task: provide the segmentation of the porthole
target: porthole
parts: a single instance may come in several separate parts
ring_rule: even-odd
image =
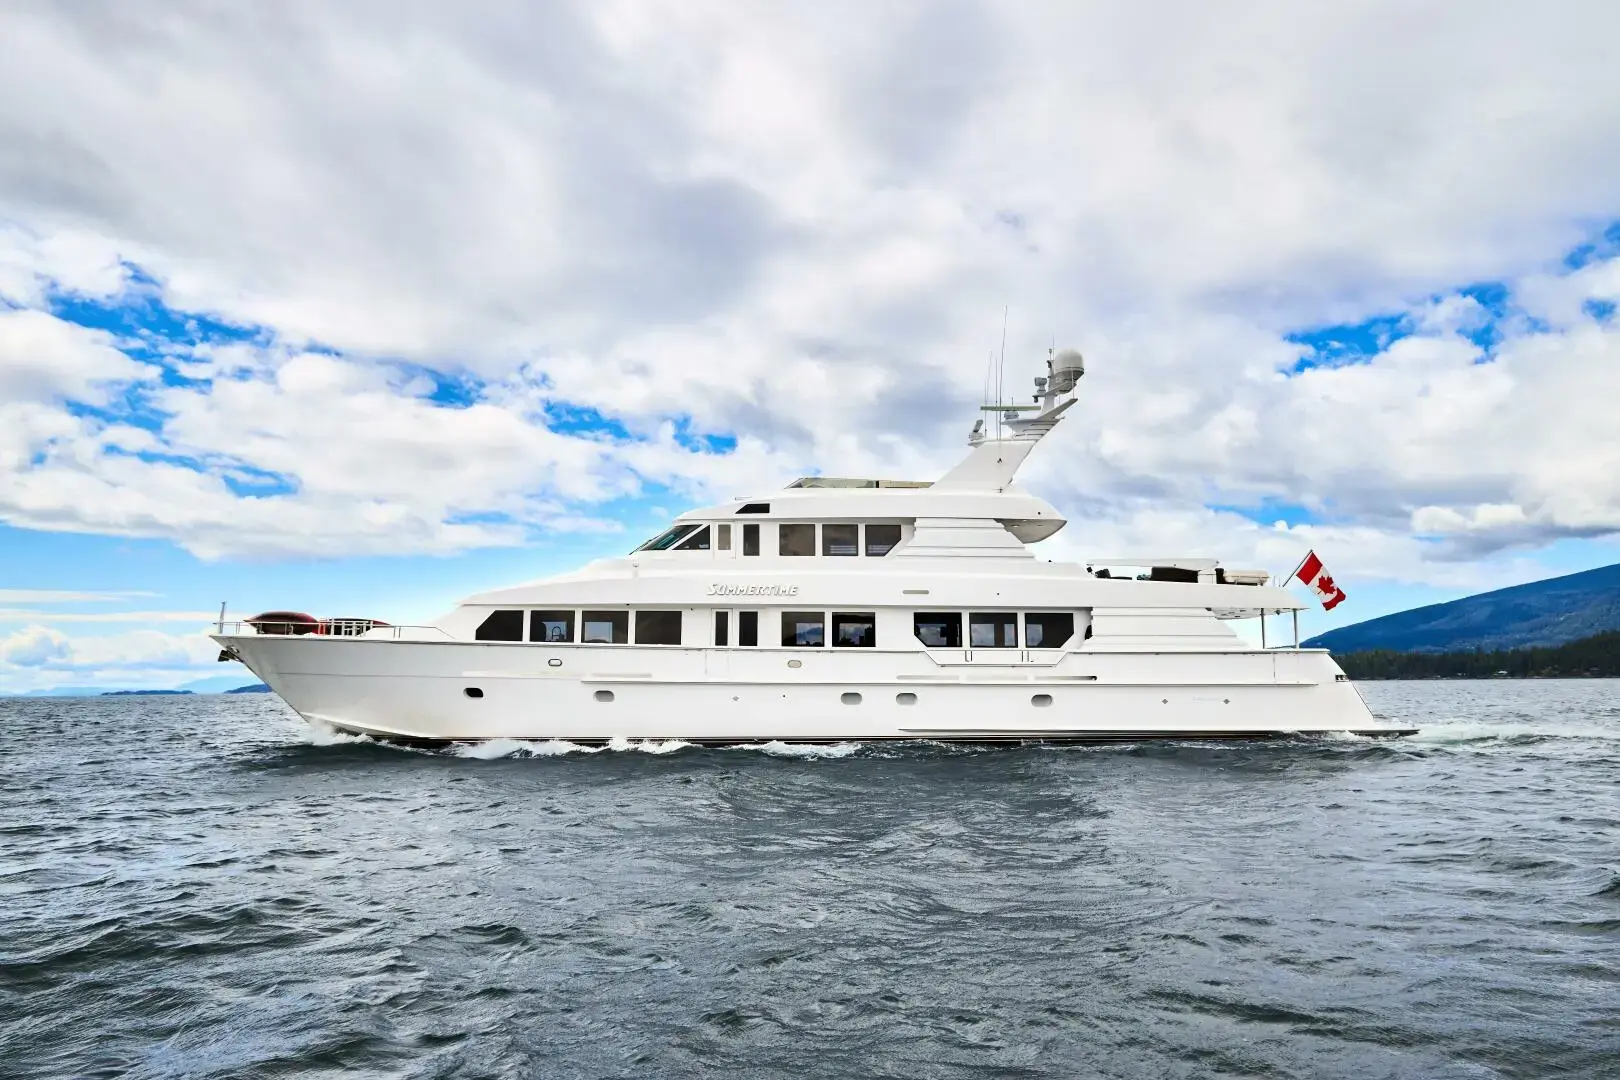
[[[841,694],[841,702],[846,705],[857,705],[862,703],[862,695],[857,692],[845,692]]]
[[[484,698],[484,691],[478,687],[466,687],[463,692],[466,697],[475,699]]]
[[[548,659],[548,665],[552,667],[560,667],[562,664],[562,659],[553,657]]]
[[[798,669],[802,667],[802,661],[797,659],[792,659],[787,662],[787,667],[791,669]]]
[[[915,705],[917,701],[917,694],[910,692],[901,692],[896,695],[896,703],[900,705]]]
[[[1052,705],[1053,699],[1050,694],[1041,693],[1033,695],[1031,699],[1031,705],[1038,707],[1048,707]]]
[[[614,692],[610,690],[596,690],[594,696],[596,701],[605,703],[614,701],[615,697]]]

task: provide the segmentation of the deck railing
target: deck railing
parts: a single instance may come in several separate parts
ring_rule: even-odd
[[[255,618],[246,620],[218,620],[213,626],[215,634],[239,636],[306,636],[318,638],[345,638],[366,637],[372,639],[450,639],[451,635],[439,627],[430,625],[393,624],[366,618],[296,619]]]

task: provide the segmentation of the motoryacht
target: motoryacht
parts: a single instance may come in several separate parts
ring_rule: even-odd
[[[1020,466],[1075,402],[1085,363],[1077,351],[1051,355],[1029,403],[986,405],[961,462],[932,482],[808,476],[779,489],[692,510],[625,556],[595,561],[573,572],[473,595],[426,626],[276,612],[214,627],[222,659],[240,660],[303,717],[343,732],[414,743],[563,739],[577,744],[677,740],[698,744],[867,742],[881,740],[1017,743],[1261,737],[1301,733],[1411,734],[1413,729],[1379,723],[1327,651],[1299,647],[1297,614],[1306,605],[1264,572],[1228,568],[1209,558],[1143,557],[1067,562],[1042,558],[1036,546],[1066,525],[1055,506],[1014,483]],[[1233,629],[1243,619],[1259,619],[1260,643]],[[1279,624],[1293,627],[1292,644],[1265,640]]]

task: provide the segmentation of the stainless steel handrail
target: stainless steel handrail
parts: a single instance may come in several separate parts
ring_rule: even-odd
[[[357,638],[402,640],[423,637],[450,639],[450,634],[439,626],[416,624],[391,624],[363,618],[338,618],[306,621],[256,619],[240,620],[221,620],[213,624],[213,633],[220,636],[289,636],[348,639]]]

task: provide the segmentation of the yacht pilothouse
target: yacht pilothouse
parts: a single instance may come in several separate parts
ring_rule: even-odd
[[[1065,350],[1050,358],[1030,404],[987,406],[993,423],[975,425],[962,461],[934,482],[805,477],[780,490],[691,511],[628,555],[594,562],[574,572],[473,596],[429,625],[410,626],[278,612],[215,628],[223,659],[239,659],[305,718],[351,733],[412,742],[555,739],[595,745],[617,740],[679,740],[707,744],[905,740],[981,742],[1138,740],[1159,737],[1253,737],[1305,732],[1411,733],[1375,722],[1354,687],[1324,650],[1254,645],[1233,631],[1232,620],[1295,615],[1305,605],[1261,572],[1229,569],[1208,558],[1152,558],[1054,564],[1029,550],[1066,524],[1055,507],[1013,483],[1020,465],[1072,406],[1084,369],[1080,353]]]

